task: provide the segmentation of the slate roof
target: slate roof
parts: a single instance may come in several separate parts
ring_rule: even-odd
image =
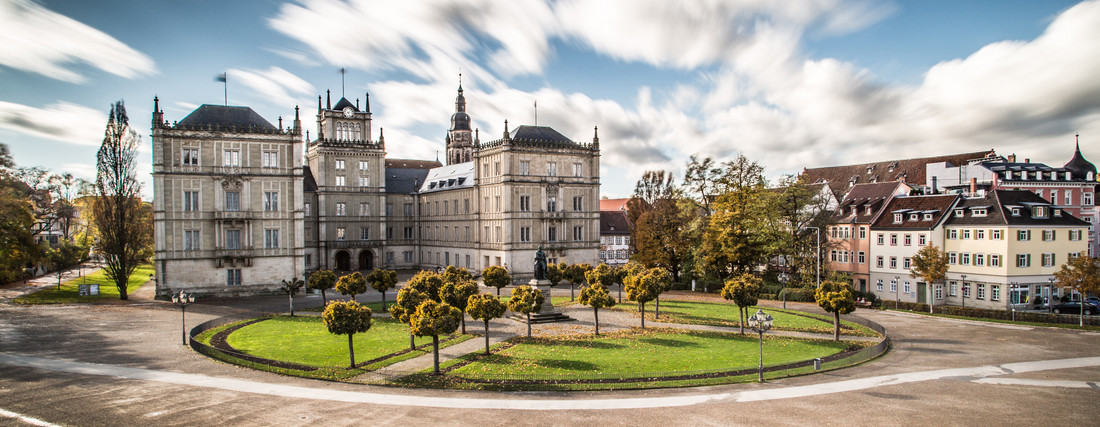
[[[926,165],[932,163],[946,162],[955,166],[966,164],[969,160],[982,159],[994,153],[990,151],[963,153],[931,157],[884,161],[859,164],[804,169],[801,175],[805,182],[810,183],[829,182],[831,189],[838,199],[842,199],[851,182],[855,184],[876,182],[903,181],[912,185],[923,185],[926,181]]]
[[[964,216],[959,217],[952,213],[947,220],[946,225],[1004,225],[1027,226],[1073,226],[1088,227],[1089,223],[1073,216],[1069,212],[1061,211],[1061,216],[1054,216],[1051,210],[1059,208],[1032,192],[1025,190],[995,190],[987,193],[982,198],[962,198],[953,210],[964,209]],[[1038,206],[1046,207],[1046,217],[1037,218],[1032,215],[1033,209]],[[986,216],[972,216],[974,208],[987,208]],[[1019,208],[1020,215],[1014,216],[1010,213],[1013,207]]]
[[[600,211],[600,235],[629,235],[629,224],[625,212],[619,211]]]
[[[617,199],[600,199],[600,211],[626,211],[626,204],[631,198],[619,198]]]
[[[456,164],[430,169],[424,179],[420,182],[419,192],[426,193],[463,188],[468,188],[473,186],[474,178],[474,162],[465,162]]]
[[[386,193],[405,194],[410,194],[416,192],[418,183],[423,183],[430,169],[414,168],[395,168],[387,167],[385,173],[385,181]]]
[[[1081,154],[1078,142],[1072,159],[1064,165],[1064,168],[1072,171],[1074,175],[1078,175],[1083,178],[1090,172],[1095,178],[1097,170],[1095,165],[1085,159]]]
[[[522,142],[548,142],[562,144],[567,144],[571,145],[576,143],[552,128],[544,126],[521,125],[511,131],[510,137],[513,141]]]
[[[386,168],[424,169],[430,169],[440,167],[443,165],[438,161],[419,160],[411,159],[391,159],[387,158],[385,162]]]
[[[896,197],[889,202],[879,217],[872,225],[872,229],[896,229],[900,230],[915,229],[929,230],[934,228],[944,220],[951,210],[959,196],[955,194],[947,194],[943,195],[931,195]],[[902,222],[894,223],[894,213],[903,213]],[[930,218],[925,214],[931,214]],[[913,214],[917,214],[914,219]]]
[[[316,192],[318,187],[315,178],[312,173],[311,169],[307,164],[303,168],[303,190],[306,192]]]
[[[269,131],[275,131],[277,128],[249,107],[243,106],[228,106],[203,104],[177,123],[177,126],[183,126],[204,127],[208,126],[226,128],[251,129]]]
[[[333,110],[342,110],[346,107],[351,107],[354,111],[359,111],[357,107],[345,97],[342,97],[334,107]]]
[[[907,185],[899,182],[884,182],[886,183],[856,184],[840,203],[834,216],[835,220],[839,223],[846,223],[869,224],[875,219],[895,192],[900,191],[898,187]],[[853,207],[857,208],[855,213],[851,212]],[[871,209],[869,213],[867,209],[869,205]]]

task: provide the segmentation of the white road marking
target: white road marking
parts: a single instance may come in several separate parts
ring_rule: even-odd
[[[891,311],[884,311],[884,313],[896,316],[923,318],[929,320],[937,320],[954,323],[958,323],[977,326],[983,326],[997,328],[1017,330],[1033,330],[1035,327],[1027,326],[1003,324],[995,322],[973,321],[953,318],[901,312]]]
[[[5,417],[15,419],[31,425],[45,427],[59,427],[57,424],[53,424],[42,420],[14,412],[8,411],[0,408],[0,417]]]
[[[1085,381],[1053,380],[1021,379],[1022,378],[983,378],[972,382],[986,384],[1011,385],[1038,386],[1043,387],[1081,388],[1093,388],[1093,384]]]
[[[1100,357],[1090,357],[1013,363],[996,366],[979,366],[903,373],[811,385],[727,393],[639,398],[603,399],[535,399],[517,398],[517,394],[501,393],[499,398],[464,398],[419,396],[336,390],[274,384],[220,377],[43,358],[0,353],[0,364],[28,367],[52,371],[123,378],[292,398],[403,406],[449,408],[541,410],[598,410],[652,408],[687,406],[709,402],[731,400],[742,402],[783,399],[846,392],[907,383],[928,381],[951,377],[984,377],[1034,371],[1100,366]]]

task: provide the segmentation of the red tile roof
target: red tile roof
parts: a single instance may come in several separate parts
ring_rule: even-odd
[[[618,199],[600,199],[600,211],[626,211],[626,204],[631,198],[620,198]]]
[[[931,229],[937,226],[950,212],[952,207],[959,196],[955,194],[895,197],[886,207],[878,218],[872,225],[872,229]],[[894,213],[902,213],[902,221],[897,223],[894,222]],[[917,214],[915,219],[910,214]]]
[[[901,181],[905,182],[912,186],[923,186],[926,181],[926,165],[932,163],[946,162],[956,166],[964,164],[971,160],[986,158],[995,153],[991,150],[985,151],[955,154],[931,157],[884,161],[850,165],[803,169],[801,176],[805,182],[810,183],[829,182],[831,187],[838,199],[842,199],[845,191],[850,188],[849,183],[855,184],[880,182]]]

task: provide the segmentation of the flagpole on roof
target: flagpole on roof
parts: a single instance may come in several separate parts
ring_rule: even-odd
[[[345,73],[345,68],[342,67],[339,71],[340,71],[341,77],[341,97],[343,98],[345,95],[344,87],[345,85],[344,81]]]
[[[227,106],[227,72],[224,72],[216,77],[216,81],[223,82],[223,96],[224,96],[223,100],[224,104],[223,105]]]

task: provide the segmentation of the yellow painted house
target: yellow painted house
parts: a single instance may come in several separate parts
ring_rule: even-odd
[[[1069,258],[1087,251],[1089,223],[1073,216],[1032,192],[1021,190],[996,190],[983,194],[963,197],[949,215],[944,228],[944,248],[948,256],[949,266],[944,304],[951,305],[996,309],[1031,308],[1052,295],[1056,297],[1061,293],[1053,287],[1053,275]]]

